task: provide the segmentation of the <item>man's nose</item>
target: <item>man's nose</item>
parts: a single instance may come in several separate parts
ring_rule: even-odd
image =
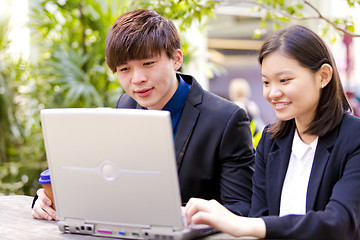
[[[147,81],[147,78],[145,72],[139,69],[135,70],[133,72],[132,78],[132,82],[135,84],[137,84]]]

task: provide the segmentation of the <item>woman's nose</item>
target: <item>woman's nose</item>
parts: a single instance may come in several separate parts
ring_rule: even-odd
[[[272,86],[270,90],[268,95],[269,97],[269,98],[273,99],[277,99],[281,97],[282,96],[282,92],[280,88],[276,86]]]

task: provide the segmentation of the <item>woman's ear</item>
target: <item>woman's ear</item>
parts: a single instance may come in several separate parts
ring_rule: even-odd
[[[177,49],[173,55],[174,66],[174,70],[177,71],[179,70],[182,65],[183,59],[183,54],[181,50],[179,49]]]
[[[333,73],[333,69],[330,65],[326,63],[321,66],[317,73],[318,77],[319,81],[320,79],[321,88],[323,88],[331,81]]]

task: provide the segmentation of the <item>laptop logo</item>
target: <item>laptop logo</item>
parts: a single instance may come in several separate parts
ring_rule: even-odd
[[[59,168],[63,171],[73,171],[87,173],[99,175],[107,181],[113,181],[120,177],[124,175],[151,175],[158,176],[162,175],[160,171],[152,171],[132,170],[124,169],[120,168],[115,164],[111,161],[107,160],[105,160],[96,167],[94,168],[72,167],[63,166]]]

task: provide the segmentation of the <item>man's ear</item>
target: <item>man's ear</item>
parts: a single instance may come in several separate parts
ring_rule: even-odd
[[[330,65],[326,63],[327,64],[323,64],[318,71],[317,74],[320,81],[321,88],[323,88],[331,81],[333,73],[333,69]]]
[[[181,50],[179,49],[177,49],[173,55],[174,66],[174,70],[177,71],[179,70],[182,65],[183,59],[183,54]]]

